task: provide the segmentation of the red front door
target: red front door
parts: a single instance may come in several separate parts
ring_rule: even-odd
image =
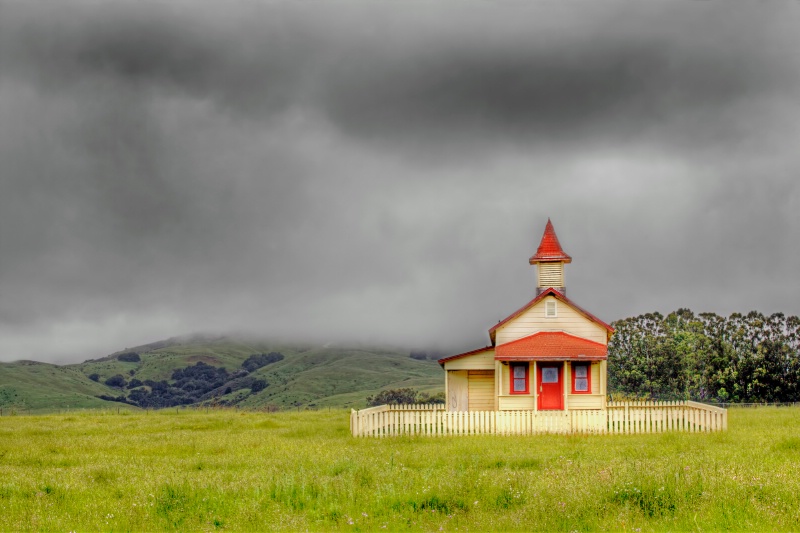
[[[538,363],[537,368],[538,410],[563,410],[563,385],[562,378],[563,374],[562,369],[563,365],[560,363]]]

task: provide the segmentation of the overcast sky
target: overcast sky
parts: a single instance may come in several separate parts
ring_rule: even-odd
[[[384,2],[0,1],[0,360],[78,361],[175,335],[239,331],[303,340],[375,342],[458,351],[488,344],[487,329],[535,296],[535,268],[528,265],[549,216],[572,263],[565,268],[569,298],[608,322],[650,311],[800,312],[800,2],[682,1]]]

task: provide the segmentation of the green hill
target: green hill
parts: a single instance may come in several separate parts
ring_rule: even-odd
[[[0,363],[0,408],[6,413],[17,411],[21,412],[73,408],[100,408],[108,406],[109,402],[100,399],[96,396],[109,392],[107,386],[93,382],[75,366],[61,366],[30,361],[22,361],[13,363]]]
[[[444,382],[442,370],[434,360],[411,358],[407,350],[370,347],[330,347],[197,335],[170,339],[119,351],[102,358],[63,366],[26,361],[1,364],[0,369],[0,409],[21,408],[38,411],[71,408],[123,407],[128,408],[191,404],[210,405],[234,405],[250,408],[325,407],[364,407],[366,397],[385,389],[412,388],[431,394],[441,393]],[[271,361],[258,369],[256,360]],[[241,366],[248,360],[251,372]],[[180,370],[181,379],[174,379],[176,370]]]

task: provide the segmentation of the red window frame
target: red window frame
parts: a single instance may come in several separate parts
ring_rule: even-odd
[[[530,390],[530,380],[529,363],[511,362],[509,365],[509,376],[510,374],[509,391],[510,394],[529,394]],[[522,391],[515,391],[514,382],[515,380],[515,368],[522,368],[523,370],[524,377],[518,377],[517,379],[524,379],[525,389]]]
[[[573,362],[571,368],[572,394],[591,394],[592,389],[591,376],[591,362],[577,363]],[[586,367],[586,372],[587,390],[583,391],[576,390],[576,378],[577,380],[576,371],[577,367]]]

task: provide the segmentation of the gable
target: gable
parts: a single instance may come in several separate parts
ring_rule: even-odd
[[[564,298],[558,298],[551,293],[542,298],[538,298],[528,307],[513,315],[494,329],[495,339],[495,345],[500,345],[530,336],[539,332],[563,332],[598,343],[606,345],[608,338],[608,331],[605,324],[589,317],[579,308]],[[551,312],[555,306],[555,316],[549,316],[548,306]]]
[[[494,369],[495,365],[494,361],[495,353],[494,347],[486,347],[455,355],[438,360],[439,364],[446,370],[487,370]]]

